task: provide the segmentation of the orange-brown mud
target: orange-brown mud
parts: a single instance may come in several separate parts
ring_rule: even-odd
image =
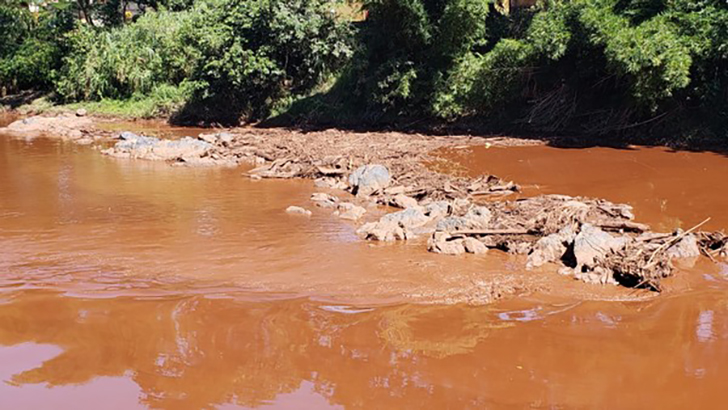
[[[284,213],[289,204],[306,204],[314,188],[309,180],[256,181],[241,177],[241,169],[180,168],[157,162],[124,161],[99,155],[93,148],[53,139],[18,140],[0,136],[0,382],[2,408],[143,408],[188,409],[211,408],[388,408],[633,407],[721,407],[724,381],[728,374],[728,266],[700,261],[669,280],[671,290],[659,296],[644,291],[585,284],[544,269],[525,272],[523,258],[496,252],[483,257],[449,257],[428,253],[419,241],[374,246],[355,236],[356,227],[314,207],[311,219]],[[726,227],[724,194],[718,188],[703,194],[700,211],[674,193],[674,187],[655,182],[651,195],[670,201],[661,212],[648,211],[649,196],[638,188],[622,191],[605,176],[619,166],[591,158],[591,150],[568,151],[575,164],[587,164],[590,172],[555,174],[569,161],[555,159],[554,166],[528,178],[528,169],[505,161],[512,151],[528,150],[534,158],[563,155],[560,150],[543,146],[476,151],[472,162],[461,149],[454,155],[474,172],[488,171],[551,192],[602,197],[634,204],[636,213],[649,222],[693,224],[692,215],[713,216],[713,229]],[[728,167],[728,159],[708,154],[694,154],[698,169],[683,164],[683,185],[692,190],[703,167]],[[630,150],[636,163],[669,163],[681,155],[661,150]],[[634,177],[662,179],[636,166]]]

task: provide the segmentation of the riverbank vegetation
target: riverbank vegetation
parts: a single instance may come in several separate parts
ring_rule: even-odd
[[[81,0],[38,5],[36,12],[11,0],[0,4],[0,21],[4,29],[0,35],[0,81],[5,94],[31,88],[47,90],[55,104],[85,104],[94,109],[118,114],[128,110],[134,116],[171,116],[175,121],[230,124],[242,121],[263,121],[320,125],[376,126],[388,125],[467,126],[495,131],[597,137],[639,135],[662,141],[700,137],[726,139],[728,126],[728,4],[723,0],[561,0],[526,2],[502,0],[367,0],[362,3],[324,0],[172,0],[137,3],[132,13],[129,3],[111,1],[94,7]]]

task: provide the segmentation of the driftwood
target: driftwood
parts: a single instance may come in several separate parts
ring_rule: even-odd
[[[628,231],[641,233],[642,232],[646,232],[650,230],[650,228],[648,225],[631,221],[605,221],[595,224],[599,227],[606,230],[615,231]],[[602,206],[600,209],[604,209]]]
[[[686,231],[670,239],[663,244],[657,249],[653,252],[643,269],[647,270],[652,268],[657,263],[654,259],[659,253],[667,250],[674,245],[684,237],[691,233],[695,231],[700,227],[709,222],[711,218],[709,217],[700,223]]]
[[[453,236],[477,236],[500,235],[524,235],[536,233],[532,230],[526,229],[487,229],[483,230],[460,230],[449,233]]]

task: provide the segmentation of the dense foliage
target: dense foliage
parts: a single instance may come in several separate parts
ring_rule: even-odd
[[[325,0],[256,0],[250,1],[225,0],[218,2],[201,3],[198,9],[200,19],[190,34],[196,38],[197,49],[201,54],[201,63],[192,77],[197,83],[197,91],[191,104],[193,117],[202,116],[205,120],[218,118],[221,108],[235,115],[242,114],[249,118],[264,118],[274,110],[290,101],[294,96],[307,94],[344,64],[352,54],[351,31],[348,22],[338,20],[332,12],[332,2]]]
[[[436,117],[451,120],[474,117],[537,131],[566,131],[596,134],[608,134],[639,127],[660,133],[680,124],[711,122],[714,132],[721,133],[727,125],[728,107],[728,3],[723,0],[595,0],[551,1],[507,15],[492,13],[486,18],[487,9],[480,0],[372,0],[366,3],[370,15],[362,61],[358,63],[358,90],[370,109]]]
[[[101,30],[82,25],[69,36],[71,49],[56,85],[59,95],[67,101],[129,98],[135,95],[148,95],[161,85],[180,86],[191,108],[184,114],[204,117],[201,119],[234,121],[241,115],[251,118],[265,117],[275,107],[293,96],[309,92],[344,63],[351,53],[349,24],[335,20],[325,0],[258,0],[241,2],[233,0],[210,0],[199,2],[190,10],[178,11],[148,12],[133,23],[109,30]]]
[[[27,7],[21,7],[19,2],[11,0],[0,0],[0,90],[6,93],[10,93],[34,87],[45,87],[51,84],[54,70],[60,66],[62,56],[65,50],[63,40],[63,35],[72,29],[74,24],[74,17],[72,11],[62,5],[54,5],[33,14]]]
[[[626,133],[664,135],[700,133],[724,136],[728,127],[728,1],[719,0],[541,0],[529,8],[507,8],[508,0],[365,0],[366,22],[353,22],[335,12],[342,0],[146,0],[137,2],[141,12],[130,17],[126,1],[65,0],[32,13],[12,0],[0,0],[0,85],[10,92],[28,88],[51,89],[61,102],[127,100],[137,107],[164,106],[153,113],[175,112],[178,119],[234,122],[241,118],[262,119],[285,110],[293,101],[300,101],[293,111],[314,122],[344,112],[355,121],[422,120],[478,122],[493,128],[542,132],[602,135]]]

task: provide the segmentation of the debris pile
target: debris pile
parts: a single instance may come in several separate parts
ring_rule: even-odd
[[[686,232],[652,233],[649,226],[635,222],[632,207],[603,200],[559,195],[545,195],[509,201],[475,203],[465,199],[411,204],[404,210],[388,214],[376,222],[367,223],[358,230],[361,236],[369,240],[408,240],[423,232],[430,234],[427,245],[429,251],[449,255],[470,254],[484,254],[490,249],[496,249],[510,253],[527,255],[527,269],[533,269],[551,262],[562,265],[560,272],[589,283],[614,284],[660,290],[660,279],[671,275],[673,271],[672,259],[696,257],[709,251],[713,257],[728,254],[728,237],[714,233],[695,233],[701,224]]]
[[[112,147],[101,152],[112,157],[176,162],[193,165],[235,165],[238,163],[226,159],[211,152],[214,145],[201,139],[186,137],[176,140],[170,140],[140,135],[130,132],[124,132],[119,135],[120,140]]]
[[[272,129],[266,136],[255,132],[238,134],[224,147],[218,145],[212,150],[259,166],[247,172],[249,176],[265,178],[303,178],[314,179],[315,187],[346,190],[356,195],[372,196],[381,204],[404,208],[414,205],[413,201],[493,197],[508,195],[519,191],[520,187],[512,182],[504,181],[494,176],[485,176],[475,179],[462,176],[449,162],[445,173],[432,172],[428,165],[437,165],[440,160],[433,152],[440,148],[481,144],[481,140],[470,137],[430,137],[417,134],[353,133],[332,130],[310,134],[288,131],[282,136]]]

